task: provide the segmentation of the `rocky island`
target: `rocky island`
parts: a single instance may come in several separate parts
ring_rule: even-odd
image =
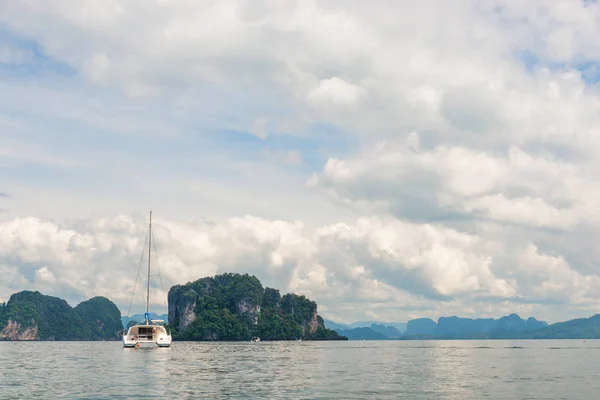
[[[120,312],[116,305],[104,297],[95,297],[81,303],[73,308],[64,300],[56,297],[44,295],[36,291],[23,291],[12,295],[6,304],[0,302],[0,340],[119,340],[122,328]]]
[[[204,340],[208,341],[233,340],[248,340],[253,336],[257,336],[264,340],[348,340],[331,329],[325,328],[323,319],[317,314],[317,304],[304,296],[293,294],[280,295],[278,289],[264,288],[259,280],[253,276],[229,273],[200,279],[186,284],[173,286],[168,293],[168,318],[174,339],[183,340]]]

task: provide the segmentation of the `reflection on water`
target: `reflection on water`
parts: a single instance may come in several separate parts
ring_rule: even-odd
[[[211,343],[174,342],[171,348],[141,349],[123,349],[120,342],[0,342],[0,398],[85,398],[106,399],[140,397],[149,398],[240,398],[299,399],[328,398],[351,399],[441,398],[450,399],[491,398],[498,399],[597,398],[600,370],[600,340],[526,341],[404,341]]]

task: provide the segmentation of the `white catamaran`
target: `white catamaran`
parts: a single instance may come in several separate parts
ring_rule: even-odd
[[[150,212],[149,230],[148,237],[148,260],[147,277],[146,310],[144,316],[144,320],[130,327],[125,335],[123,335],[123,347],[145,347],[149,345],[163,347],[169,347],[172,341],[172,338],[163,325],[164,321],[160,320],[152,320],[150,316],[149,307],[150,281],[151,254],[152,240],[152,212]]]

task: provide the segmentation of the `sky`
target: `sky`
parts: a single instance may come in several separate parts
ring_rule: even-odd
[[[600,20],[600,3],[589,0],[396,1],[154,0],[15,0],[0,3],[0,302],[21,290],[36,290],[66,299],[72,306],[93,296],[107,296],[127,314],[146,233],[149,210],[153,210],[159,267],[164,289],[225,271],[256,275],[267,286],[304,295],[318,302],[320,315],[339,322],[363,320],[404,321],[423,316],[498,317],[512,313],[553,322],[594,315],[600,309]],[[164,293],[155,279],[151,297],[153,311],[164,312]],[[143,311],[143,296],[134,296],[132,312]]]

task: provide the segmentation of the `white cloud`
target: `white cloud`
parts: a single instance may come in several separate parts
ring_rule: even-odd
[[[448,213],[459,214],[464,218],[476,219],[482,217],[502,222],[521,224],[528,226],[573,229],[580,224],[599,224],[598,211],[588,206],[597,200],[600,189],[595,178],[595,172],[599,166],[594,161],[577,163],[557,160],[550,155],[535,155],[513,146],[507,151],[494,154],[461,146],[438,146],[432,149],[418,149],[418,136],[411,132],[407,140],[384,141],[369,147],[347,159],[329,159],[322,173],[313,176],[308,182],[310,187],[320,187],[337,198],[346,200],[346,204],[372,202],[374,210],[384,208],[397,214],[419,219],[430,219],[432,213]]]
[[[530,244],[520,253],[519,262],[523,265],[519,272],[523,276],[522,285],[531,285],[531,295],[541,299],[556,300],[575,305],[589,303],[598,304],[596,294],[600,288],[600,277],[596,275],[585,275],[573,270],[561,256],[542,254],[535,245]]]
[[[371,274],[378,275],[388,282],[395,282],[396,286],[414,294],[423,294],[430,297],[454,297],[472,293],[481,292],[491,295],[510,296],[514,292],[505,281],[495,278],[490,270],[492,258],[479,251],[478,238],[449,229],[433,225],[412,224],[393,219],[383,220],[376,218],[361,219],[353,226],[342,224],[325,227],[317,231],[318,242],[329,245],[328,251],[336,253],[342,248],[350,246],[344,255],[348,260],[338,259],[334,264],[339,265],[340,273],[350,276],[356,276],[356,268],[349,269],[348,264],[359,262],[361,267],[370,266]]]
[[[55,283],[57,279],[56,278],[52,272],[47,268],[49,267],[43,267],[39,269],[38,269],[35,274],[36,280],[37,282],[42,283],[51,283],[49,284]]]
[[[230,270],[255,273],[271,284],[313,295],[331,315],[346,319],[362,316],[396,319],[452,313],[477,315],[516,311],[568,316],[595,309],[598,276],[595,245],[600,224],[599,200],[600,104],[596,67],[600,59],[600,6],[597,2],[536,0],[519,2],[505,0],[407,3],[384,0],[375,7],[362,1],[130,1],[84,1],[76,7],[69,0],[50,0],[39,3],[9,1],[0,15],[0,27],[12,41],[0,44],[0,62],[10,66],[0,72],[0,153],[1,157],[0,191],[12,194],[2,204],[0,235],[0,296],[35,285],[76,298],[107,293],[122,304],[132,281],[124,266],[135,264],[143,226],[141,217],[89,217],[127,213],[154,202],[167,212],[161,228],[166,278],[172,283]],[[254,134],[260,144],[231,135],[219,142],[216,133]],[[216,222],[180,223],[203,215]],[[26,65],[31,74],[24,77],[15,66]]]
[[[540,198],[523,197],[508,199],[502,194],[494,194],[485,196],[469,201],[465,204],[465,210],[469,212],[481,212],[483,216],[496,220],[540,227],[544,227],[570,229],[577,223],[576,215],[573,210],[568,210],[564,211],[549,205]]]
[[[518,51],[535,33],[546,32],[549,26],[568,25],[572,31],[583,31],[568,15],[593,15],[599,9],[595,5],[585,8],[573,3],[569,8],[572,13],[555,11],[562,6],[539,4],[524,9],[499,0],[478,8],[467,2],[450,5],[428,2],[407,6],[394,2],[385,2],[376,8],[365,7],[357,2],[342,3],[292,2],[276,5],[268,1],[215,4],[208,2],[182,2],[170,4],[138,2],[104,7],[101,13],[90,3],[76,11],[68,1],[54,0],[34,8],[26,3],[12,3],[4,10],[3,21],[13,32],[37,38],[49,55],[84,73],[91,81],[114,85],[135,96],[154,95],[175,85],[207,83],[278,86],[302,103],[343,106],[354,105],[368,93],[371,106],[362,110],[362,116],[343,113],[328,116],[336,122],[348,127],[422,123],[438,127],[446,119],[462,128],[470,121],[489,127],[480,117],[465,115],[469,108],[493,117],[508,118],[517,100],[524,103],[533,82],[514,61],[511,51]],[[553,50],[561,51],[562,45],[532,43],[531,51],[540,57],[553,58]],[[577,37],[592,37],[597,28],[587,16],[584,32]],[[500,107],[497,111],[485,110],[485,104]],[[541,18],[523,23],[533,13]],[[592,40],[584,40],[587,45],[597,47]],[[461,103],[465,106],[458,110],[453,106]],[[591,57],[587,52],[579,52],[580,56]]]
[[[288,125],[290,118],[306,125],[319,118],[349,129],[371,134],[392,134],[399,128],[444,130],[456,140],[470,140],[466,132],[479,132],[477,140],[494,140],[489,135],[507,136],[518,142],[534,137],[570,145],[575,135],[580,143],[588,142],[597,120],[598,100],[583,84],[580,72],[568,66],[551,71],[543,67],[571,47],[571,55],[558,57],[562,60],[592,63],[598,60],[597,44],[591,38],[600,31],[593,16],[600,12],[597,3],[586,6],[581,2],[534,2],[526,7],[500,0],[476,6],[467,1],[451,5],[428,1],[409,6],[387,0],[374,9],[358,3],[288,2],[276,5],[269,1],[221,3],[187,1],[171,4],[139,2],[108,6],[98,13],[93,2],[75,11],[68,1],[53,0],[40,7],[17,2],[7,6],[1,20],[13,33],[35,38],[49,55],[80,72],[92,82],[117,87],[132,96],[155,96],[181,93],[182,86],[203,94],[208,85],[218,85],[238,98],[252,90],[252,102],[260,103],[276,94],[294,106],[294,116],[270,117],[274,125]],[[263,114],[250,119],[245,128],[263,137]],[[527,50],[537,62],[529,72],[519,56]],[[546,40],[555,29],[559,36],[578,40]]]
[[[299,222],[271,221],[253,217],[242,217],[216,224],[207,222],[187,223],[157,219],[154,225],[159,254],[155,268],[159,268],[166,288],[217,273],[235,272],[256,274],[266,285],[307,295],[319,302],[327,313],[348,319],[358,316],[379,315],[394,319],[405,319],[414,315],[410,308],[422,309],[426,314],[451,312],[455,307],[472,305],[485,306],[489,298],[510,300],[519,296],[525,302],[513,303],[516,308],[528,303],[540,311],[539,302],[548,301],[585,306],[597,302],[594,293],[600,283],[600,277],[575,272],[562,258],[541,254],[533,244],[522,247],[511,267],[496,264],[496,254],[489,252],[491,241],[439,226],[409,223],[392,218],[361,218],[353,224],[333,224],[310,232]],[[139,263],[146,226],[142,218],[123,215],[69,223],[67,227],[30,218],[0,224],[0,264],[12,271],[0,287],[0,295],[7,298],[15,287],[42,290],[47,293],[67,297],[72,303],[96,295],[104,295],[115,300],[125,312]],[[156,307],[163,307],[164,300],[158,286],[151,298]],[[360,304],[368,304],[370,315],[366,313]],[[143,296],[133,301],[139,308]]]
[[[329,79],[324,79],[320,81],[318,86],[310,90],[307,97],[309,103],[316,107],[329,106],[329,105],[346,107],[344,106],[357,106],[363,97],[366,96],[366,91],[361,87],[345,81],[337,77],[333,77]]]

